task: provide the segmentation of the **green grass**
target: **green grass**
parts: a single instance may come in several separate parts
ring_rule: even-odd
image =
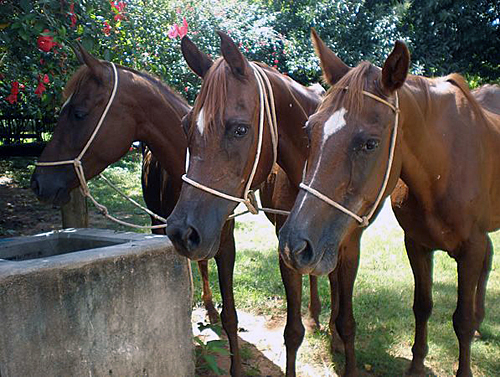
[[[362,241],[360,266],[354,290],[354,313],[357,323],[356,349],[359,367],[377,376],[401,376],[410,361],[414,334],[413,301],[413,277],[403,244],[403,232],[398,228],[389,229],[376,227],[366,231]],[[270,226],[263,226],[261,222],[244,222],[236,225],[237,251],[234,287],[237,308],[265,314],[278,313],[285,315],[286,302],[279,271],[276,247],[277,241]],[[443,252],[436,252],[434,260],[433,313],[429,322],[429,353],[425,363],[430,369],[430,375],[451,376],[456,372],[458,357],[458,342],[452,326],[452,315],[456,305],[457,273],[455,261]],[[498,376],[500,366],[500,257],[496,254],[489,280],[486,302],[487,312],[482,327],[483,338],[475,341],[472,346],[472,367],[475,376]],[[315,359],[319,364],[324,360],[332,360],[335,370],[340,373],[343,366],[343,355],[329,356],[329,335],[323,331],[308,335],[309,347],[306,357]],[[319,283],[319,289],[322,302],[321,322],[326,330],[330,313],[329,286],[326,277],[321,277]],[[215,263],[210,262],[210,273],[215,301],[220,302]],[[303,313],[307,313],[308,293],[308,280],[303,278]],[[198,300],[200,294],[199,275],[194,265],[195,293]],[[495,248],[500,250],[500,231],[491,235]]]

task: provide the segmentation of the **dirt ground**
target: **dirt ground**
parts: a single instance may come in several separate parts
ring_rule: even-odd
[[[285,323],[285,313],[281,313],[274,316],[261,316],[239,311],[239,329],[240,349],[244,349],[243,356],[243,367],[250,376],[284,376],[286,355],[283,340],[283,331]],[[40,202],[36,198],[30,189],[21,187],[0,172],[0,238],[26,236],[50,231],[61,228],[61,218],[60,209]],[[324,366],[312,365],[299,359],[297,367],[299,376],[335,376],[336,374]],[[212,331],[206,330],[200,334],[197,323],[206,321],[205,312],[202,308],[195,308],[193,312],[193,331],[195,336],[199,336],[202,341],[206,342],[217,337]],[[89,221],[91,227],[106,228],[107,221],[100,215],[92,210],[89,210]],[[226,371],[230,369],[229,356],[218,356],[217,361],[219,366]],[[216,374],[208,372],[199,372],[198,374],[204,376],[216,376]],[[302,345],[301,350],[307,349],[307,338]]]

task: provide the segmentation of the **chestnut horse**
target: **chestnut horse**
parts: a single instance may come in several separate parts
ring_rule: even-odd
[[[190,184],[183,184],[179,200],[168,220],[167,234],[180,254],[194,260],[210,258],[218,251],[220,229],[239,202],[247,202],[248,188],[258,188],[270,174],[276,161],[286,173],[286,178],[275,169],[266,184],[276,185],[274,193],[262,192],[262,199],[265,206],[288,210],[296,197],[307,152],[307,138],[302,128],[309,115],[315,111],[321,99],[317,89],[306,88],[264,64],[249,62],[242,54],[232,39],[220,31],[222,57],[214,62],[197,48],[188,38],[184,37],[181,44],[184,57],[193,71],[203,78],[203,83],[193,109],[182,123],[187,131],[190,156],[188,173],[183,179]],[[287,352],[287,375],[294,375],[297,350],[305,332],[301,320],[301,276],[283,264],[280,258],[280,268],[287,299],[287,323],[284,334]],[[284,220],[284,216],[270,215],[279,230]],[[311,281],[316,282],[316,277],[311,277]],[[232,374],[238,374],[232,369]]]
[[[414,305],[415,325],[415,340],[412,349],[414,355],[408,372],[418,375],[424,375],[424,359],[427,353],[427,323],[433,304],[431,293],[433,250],[445,250],[458,264],[458,301],[453,317],[453,326],[459,342],[459,363],[457,376],[471,376],[470,347],[473,336],[483,320],[486,285],[491,266],[493,249],[488,233],[500,228],[500,105],[491,100],[499,95],[498,87],[476,91],[480,104],[470,92],[464,79],[457,74],[432,79],[408,75],[410,56],[405,44],[398,41],[381,69],[365,61],[354,68],[349,68],[329,49],[313,30],[312,37],[326,79],[332,87],[316,114],[311,117],[307,126],[311,141],[311,149],[304,178],[293,209],[280,233],[280,253],[287,265],[300,271],[332,271],[339,260],[354,259],[337,246],[369,223],[370,218],[379,208],[383,198],[390,194],[394,212],[405,233],[405,245],[415,279]],[[357,264],[349,266],[341,277],[347,279],[355,279]],[[342,331],[353,331],[354,323],[348,323],[352,327]],[[352,376],[355,372],[355,365],[348,371]]]
[[[134,140],[141,140],[150,147],[144,153],[142,176],[143,196],[149,209],[165,218],[170,214],[180,193],[181,177],[185,168],[186,138],[181,126],[181,118],[191,109],[187,102],[159,80],[144,73],[120,66],[118,70],[119,80],[117,94],[101,128],[82,159],[85,177],[89,179],[95,176],[126,153]],[[98,60],[80,47],[75,52],[82,66],[72,77],[65,88],[64,95],[71,100],[62,108],[52,139],[42,153],[39,161],[57,161],[72,158],[80,153],[94,129],[110,95],[113,79],[110,63]],[[32,188],[39,199],[59,205],[66,203],[69,199],[69,190],[80,186],[72,165],[38,166],[32,177]],[[228,222],[221,233],[222,241],[218,258],[224,272],[232,268],[226,262],[234,252],[233,222]],[[208,279],[208,261],[198,261],[203,285],[202,299],[212,323],[218,321],[218,314],[213,304]],[[228,274],[219,272],[219,278],[222,286],[223,305],[232,305],[233,300],[228,298]],[[164,234],[164,229],[154,229],[153,233]],[[153,226],[161,223],[153,219]]]

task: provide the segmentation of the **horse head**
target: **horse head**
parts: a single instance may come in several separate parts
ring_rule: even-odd
[[[382,199],[390,193],[397,181],[401,164],[400,159],[394,153],[399,112],[396,93],[406,80],[409,64],[409,51],[402,42],[397,42],[381,69],[365,61],[354,68],[348,67],[329,49],[313,30],[312,38],[326,80],[332,87],[317,112],[309,118],[306,128],[310,139],[310,151],[300,191],[290,215],[280,232],[280,253],[286,264],[303,274],[328,274],[336,267],[340,245],[361,225],[365,227],[378,209]]]

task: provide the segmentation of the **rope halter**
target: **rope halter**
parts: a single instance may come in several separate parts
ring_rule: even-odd
[[[85,176],[83,168],[82,159],[99,131],[110,108],[114,100],[117,91],[119,78],[117,69],[114,63],[110,62],[113,72],[113,88],[105,108],[92,134],[80,153],[76,158],[69,160],[46,162],[36,162],[35,166],[57,166],[70,164],[74,166],[75,172],[80,184],[80,190],[82,191],[83,195],[89,198],[100,212],[107,218],[122,225],[137,228],[155,229],[167,227],[163,224],[151,226],[141,226],[133,224],[120,220],[109,214],[108,209],[103,205],[97,202],[95,198],[91,194]],[[136,206],[163,223],[166,223],[166,219],[156,214],[125,195],[115,186],[101,174],[98,176],[106,181],[105,182],[126,199]],[[64,108],[69,102],[72,96],[71,94],[61,108]]]
[[[387,186],[393,162],[397,136],[399,121],[399,115],[400,111],[399,106],[399,100],[397,92],[395,94],[395,105],[394,105],[383,99],[373,94],[363,90],[363,94],[390,107],[395,112],[395,118],[391,141],[387,166],[383,182],[377,197],[370,211],[364,216],[359,216],[345,207],[331,199],[317,190],[301,182],[299,187],[335,208],[352,217],[359,222],[361,227],[365,227],[369,225],[369,222],[379,205],[383,197],[383,195]],[[347,86],[344,90],[348,90]]]
[[[273,90],[269,79],[262,68],[251,61],[250,65],[253,70],[257,82],[259,93],[259,102],[260,106],[259,119],[257,148],[253,166],[244,190],[243,198],[236,197],[206,186],[190,178],[185,174],[181,177],[185,182],[199,189],[207,192],[213,195],[232,201],[245,204],[249,212],[256,215],[260,209],[269,212],[280,214],[289,214],[286,211],[272,210],[265,208],[258,208],[257,201],[254,192],[250,189],[256,173],[259,162],[262,149],[264,126],[265,119],[267,115],[273,149],[273,167],[277,160],[277,151],[278,137],[276,113]]]

